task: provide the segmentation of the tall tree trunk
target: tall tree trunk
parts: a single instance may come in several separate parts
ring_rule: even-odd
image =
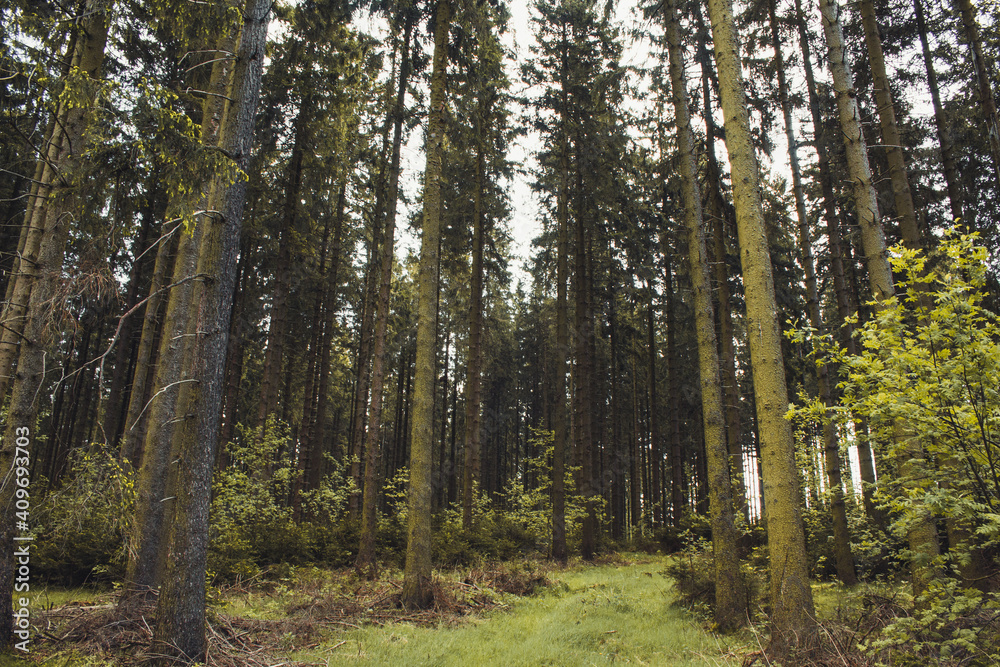
[[[656,323],[652,295],[653,291],[650,285],[647,285],[648,296],[647,311],[647,339],[646,343],[647,365],[647,390],[649,397],[649,427],[652,463],[651,472],[651,481],[652,521],[655,526],[664,523],[665,510],[663,500],[664,495],[661,488],[663,454],[660,446],[661,440],[659,425],[659,411],[658,406],[656,362],[659,355],[656,346]],[[673,383],[674,378],[670,373],[673,369],[668,368],[668,380]],[[679,511],[679,507],[674,507],[675,516]],[[671,462],[674,462],[673,454],[671,450]],[[665,271],[670,272],[669,265]],[[670,296],[666,296],[669,304]],[[668,343],[668,359],[669,357],[669,341]]]
[[[5,326],[22,329],[15,373],[12,368],[15,349],[9,345],[0,350],[9,353],[0,363],[0,380],[3,393],[11,385],[12,393],[6,416],[0,463],[6,482],[0,489],[0,600],[0,649],[10,648],[20,636],[15,634],[12,598],[18,564],[15,549],[16,534],[27,529],[15,525],[15,464],[19,449],[37,443],[36,419],[40,406],[38,400],[46,369],[45,356],[56,332],[50,324],[52,307],[62,278],[63,263],[71,222],[79,217],[82,200],[72,182],[74,174],[84,160],[88,128],[101,75],[111,13],[110,4],[91,0],[86,2],[78,19],[80,32],[75,41],[71,71],[92,94],[87,98],[61,101],[55,115],[60,132],[54,132],[47,152],[53,177],[42,181],[51,184],[46,199],[36,202],[31,224],[39,228],[29,230],[29,236],[37,237],[37,258],[22,257],[18,282],[25,281],[25,289],[13,288],[14,297],[9,304]]]
[[[481,95],[476,123],[477,131],[477,162],[475,178],[474,211],[473,215],[474,223],[470,293],[468,363],[466,378],[465,455],[463,474],[463,527],[467,530],[472,528],[472,512],[475,489],[479,478],[480,460],[482,344],[483,250],[485,227],[483,208],[483,199],[485,184],[485,151],[482,122],[487,112]]]
[[[820,102],[812,66],[811,49],[805,27],[805,20],[800,0],[795,0],[795,8],[810,110],[814,131],[814,143],[818,158],[819,178],[823,200],[830,257],[830,270],[833,280],[837,313],[837,320],[841,343],[852,356],[856,353],[856,341],[853,335],[853,327],[848,321],[852,311],[850,291],[844,265],[844,245],[833,187],[828,149],[829,145],[825,120],[820,113]],[[875,486],[876,482],[870,448],[866,439],[858,439],[857,444],[862,482],[862,495],[867,515],[878,525],[884,525],[884,518],[874,501]]]
[[[554,433],[552,479],[552,525],[553,533],[552,558],[564,564],[568,557],[566,539],[565,508],[565,486],[566,456],[569,439],[569,429],[566,401],[566,365],[569,349],[567,284],[568,280],[569,173],[568,78],[567,32],[565,24],[562,29],[560,73],[561,83],[561,101],[560,179],[557,203],[557,259],[556,338],[554,350],[554,372],[552,420]]]
[[[795,461],[793,436],[790,424],[784,417],[788,402],[773,280],[759,186],[759,170],[751,138],[738,50],[738,41],[730,0],[709,0],[709,11],[719,75],[722,105],[725,116],[726,143],[732,167],[732,178],[747,308],[747,327],[758,417],[761,433],[773,611],[771,649],[780,656],[798,643],[809,643],[816,630],[804,539],[798,469]]]
[[[712,112],[710,70],[712,62],[706,46],[702,44],[700,57],[702,92],[705,111],[707,167],[706,171],[707,187],[708,216],[712,221],[713,248],[714,256],[713,271],[718,307],[718,340],[722,373],[723,400],[726,412],[726,430],[731,472],[734,488],[734,504],[746,521],[750,520],[744,466],[744,454],[740,408],[741,402],[739,381],[736,372],[735,331],[732,312],[728,265],[728,231],[736,226],[731,209],[725,200],[715,142],[718,132]]]
[[[860,8],[874,86],[874,90],[880,121],[882,140],[887,156],[895,204],[902,237],[907,245],[912,248],[921,248],[921,239],[914,204],[908,180],[906,164],[902,149],[902,143],[896,119],[892,94],[889,84],[879,29],[876,19],[873,0],[860,0]]]
[[[210,278],[197,284],[189,319],[190,349],[186,359],[198,382],[183,385],[177,413],[183,419],[176,430],[174,452],[178,481],[176,511],[167,536],[167,569],[157,605],[156,622],[151,653],[162,655],[153,662],[159,667],[201,661],[205,659],[205,590],[212,470],[218,438],[224,386],[224,372],[247,181],[241,179],[228,186],[217,184],[217,210],[222,210],[222,217],[204,217],[200,225],[207,227],[199,253],[198,273]],[[266,0],[247,0],[244,8],[242,34],[228,97],[232,100],[223,119],[224,134],[220,142],[242,171],[249,169],[254,122],[259,98],[265,46],[271,3]]]
[[[687,83],[684,75],[679,17],[675,1],[670,3],[665,23],[672,94],[676,120],[685,226],[688,232],[689,259],[694,299],[702,400],[702,418],[706,451],[715,573],[715,601],[714,614],[716,625],[722,631],[744,626],[748,620],[747,594],[740,575],[739,536],[736,529],[725,422],[711,291],[711,283],[705,239],[695,157],[695,145],[688,106]]]
[[[820,7],[829,54],[829,61],[834,84],[850,176],[854,185],[854,196],[871,291],[877,301],[883,302],[894,295],[894,288],[883,231],[871,178],[871,172],[859,119],[859,115],[850,67],[847,61],[838,7],[833,0],[820,0]],[[939,553],[937,534],[933,516],[927,508],[921,507],[908,528],[909,546],[914,555],[911,561],[912,580],[915,597],[919,597],[936,573],[933,563]],[[916,471],[914,462],[922,458],[920,445],[905,423],[897,422],[894,435],[900,442],[898,461],[903,479],[912,479]]]
[[[436,336],[435,305],[437,301],[442,202],[441,181],[444,133],[445,129],[447,49],[451,14],[450,0],[438,0],[435,20],[433,62],[428,120],[421,249],[418,279],[418,326],[411,442],[408,535],[402,601],[405,608],[424,608],[434,599],[431,587],[431,500],[432,490],[431,459],[433,443],[433,431]]]
[[[185,366],[187,324],[198,274],[198,255],[205,227],[214,203],[210,201],[212,182],[206,181],[197,187],[200,208],[190,229],[177,229],[180,234],[160,337],[152,396],[138,411],[146,419],[136,490],[136,499],[123,592],[118,604],[123,614],[128,612],[131,605],[145,599],[160,582],[165,552],[162,548],[167,513],[173,511],[170,492],[177,468],[170,465],[174,430],[180,422],[176,419],[178,398],[181,387],[198,381],[186,372],[194,367]],[[202,116],[202,143],[206,146],[218,146],[225,118],[224,102],[231,68],[230,61],[220,60],[213,66]],[[230,27],[220,40],[220,50],[232,51],[236,40],[235,27]],[[179,210],[185,202],[183,196],[177,196],[167,211]],[[134,452],[127,438],[130,455]]]
[[[784,68],[784,62],[776,9],[776,0],[770,0],[768,5],[778,82],[778,92],[784,120],[798,226],[799,245],[801,250],[801,261],[805,276],[807,311],[811,326],[818,331],[822,330],[823,323],[820,315],[819,296],[803,187],[797,151],[797,140],[794,129],[792,111]],[[829,368],[824,362],[817,365],[817,379],[820,399],[827,408],[828,413],[823,424],[823,436],[826,472],[828,477],[831,512],[833,527],[835,564],[839,579],[848,586],[857,583],[844,497],[841,470],[840,443],[832,412],[835,403],[832,391]]]
[[[336,315],[336,300],[343,240],[343,232],[345,219],[347,178],[341,182],[335,215],[334,239],[331,251],[331,264],[326,281],[326,293],[324,297],[324,320],[320,344],[321,354],[318,372],[318,382],[315,419],[310,428],[309,443],[311,450],[308,456],[309,467],[305,475],[308,490],[318,489],[321,483],[323,467],[323,455],[326,443],[327,408],[329,391],[330,370]]]
[[[974,6],[971,0],[954,0],[955,7],[961,14],[964,36],[972,52],[980,99],[985,118],[988,139],[993,159],[994,174],[999,192],[1000,190],[1000,123],[990,75],[992,68],[985,58]]]
[[[586,561],[593,560],[596,550],[597,526],[592,454],[593,443],[593,422],[592,397],[594,374],[594,360],[590,349],[591,338],[594,334],[590,302],[587,253],[589,232],[587,223],[589,200],[585,195],[580,152],[583,148],[577,140],[577,201],[574,288],[575,305],[574,318],[576,331],[575,342],[576,372],[574,376],[574,415],[576,454],[579,466],[579,492],[585,502],[585,515],[583,519],[581,541],[581,556]]]
[[[304,166],[304,158],[310,139],[310,127],[313,103],[310,94],[302,99],[294,124],[294,139],[289,166],[288,183],[285,191],[278,253],[275,268],[275,282],[261,383],[261,390],[256,425],[259,430],[258,438],[263,438],[268,418],[275,413],[278,403],[278,382],[284,357],[284,350],[288,327],[288,301],[291,282],[293,237],[297,221]]]
[[[390,297],[394,251],[395,222],[398,194],[403,123],[405,111],[405,96],[409,78],[410,62],[410,44],[412,25],[408,19],[404,28],[403,50],[395,105],[390,176],[387,197],[387,207],[384,228],[376,322],[374,335],[371,391],[366,440],[364,449],[365,463],[361,536],[360,545],[355,565],[359,571],[367,570],[370,577],[375,575],[375,536],[377,529],[376,507],[378,491],[377,476],[382,420],[382,409],[385,373],[386,339],[390,307]]]
[[[107,400],[104,407],[103,439],[111,447],[119,446],[124,430],[124,421],[130,382],[133,373],[138,342],[135,338],[144,308],[140,307],[135,313],[129,314],[138,306],[143,294],[147,292],[151,269],[156,257],[149,254],[154,242],[150,240],[154,219],[163,219],[165,199],[152,178],[146,189],[147,203],[143,210],[141,227],[133,249],[134,257],[126,293],[125,304],[126,313],[117,333],[117,348],[114,363],[112,380]]]
[[[139,469],[148,420],[147,406],[153,391],[156,361],[159,348],[169,290],[168,286],[179,245],[183,224],[175,220],[168,220],[161,227],[162,233],[157,242],[157,252],[140,334],[124,426],[124,432],[120,452],[120,460],[130,462],[134,469]]]

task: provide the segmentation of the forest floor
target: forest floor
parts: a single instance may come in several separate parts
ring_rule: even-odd
[[[370,583],[350,572],[304,568],[288,569],[281,578],[212,590],[209,611],[209,667],[306,667],[338,665],[435,666],[597,665],[616,662],[677,667],[739,665],[751,646],[707,632],[692,614],[676,606],[672,581],[663,574],[664,558],[643,556],[632,558],[617,557],[598,564],[557,568],[530,562],[468,568],[437,575],[434,609],[411,613],[398,607],[401,573],[389,571]],[[149,649],[151,612],[123,620],[115,616],[111,593],[45,591],[36,598],[35,631],[28,660],[0,660],[0,666],[45,664],[54,667],[104,667],[138,664]]]

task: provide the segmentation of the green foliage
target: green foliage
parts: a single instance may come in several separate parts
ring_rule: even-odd
[[[996,547],[998,534],[996,517],[1000,502],[1000,332],[997,315],[983,306],[988,273],[986,249],[976,246],[976,236],[949,233],[930,254],[897,246],[890,253],[897,284],[897,296],[875,305],[875,316],[856,330],[862,351],[855,357],[828,341],[819,345],[827,364],[841,368],[843,396],[831,417],[845,423],[864,418],[883,460],[893,461],[909,474],[881,474],[880,491],[892,519],[889,537],[901,544],[911,526],[929,511],[949,527],[950,544],[936,566],[941,573],[915,603],[916,612],[894,618],[865,647],[875,655],[893,655],[892,664],[996,664],[997,656],[981,647],[996,645],[997,596],[986,590],[997,565],[987,558]],[[817,423],[828,417],[826,410],[815,402],[792,411],[796,418]],[[854,534],[862,554],[875,554],[880,537],[870,531]],[[975,646],[971,639],[978,635],[992,639]],[[903,558],[913,559],[916,555],[900,548]]]
[[[715,568],[712,541],[703,534],[699,534],[697,527],[682,531],[679,537],[685,547],[670,557],[663,573],[674,580],[678,595],[677,603],[707,617],[715,603]],[[749,609],[755,608],[762,595],[766,594],[765,579],[768,568],[765,550],[759,548],[752,557],[741,562],[741,579],[746,590]],[[702,520],[707,523],[707,517]]]
[[[439,516],[440,525],[435,532],[433,545],[435,562],[442,565],[467,565],[483,560],[504,560],[534,553],[547,554],[551,548],[552,530],[552,507],[550,495],[551,479],[551,460],[554,448],[552,431],[534,429],[529,448],[541,453],[536,457],[525,459],[525,475],[511,479],[497,503],[477,493],[473,510],[474,524],[471,530],[462,529],[462,514],[460,508],[450,508]],[[586,513],[583,497],[576,492],[575,468],[567,468],[565,481],[566,497],[565,511],[568,543],[578,548],[581,537],[582,523]],[[533,486],[526,485],[524,479],[535,479],[538,483]],[[598,505],[598,513],[603,515],[603,507]]]
[[[974,589],[963,588],[959,579],[942,578],[933,582],[923,597],[922,603],[911,615],[903,614],[895,617],[879,632],[860,644],[860,648],[866,653],[879,659],[879,663],[910,667],[927,664],[988,666],[1000,663],[1000,603],[995,596],[984,594]]]
[[[69,472],[59,488],[46,496],[33,514],[33,521],[37,527],[32,548],[32,574],[52,583],[63,585],[77,585],[84,582],[117,580],[123,575],[126,558],[125,545],[135,500],[135,471],[119,462],[114,454],[96,445],[89,451],[79,450],[72,455]],[[44,480],[35,480],[33,487],[44,487]]]
[[[349,554],[343,553],[345,530],[349,535],[350,527],[335,523],[342,515],[351,490],[344,480],[347,476],[346,465],[336,465],[318,490],[303,495],[303,507],[318,520],[314,523],[293,521],[293,509],[289,504],[298,473],[287,454],[291,440],[287,425],[271,418],[263,431],[239,427],[239,435],[227,447],[232,465],[216,472],[213,487],[209,559],[209,574],[225,581],[252,578],[260,574],[263,566],[278,563],[303,563],[329,559],[340,565]]]

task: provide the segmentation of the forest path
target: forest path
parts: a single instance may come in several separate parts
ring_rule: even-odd
[[[471,667],[568,666],[620,663],[680,667],[739,665],[741,660],[727,648],[725,639],[705,631],[688,613],[672,604],[675,598],[672,581],[663,574],[663,558],[640,563],[573,567],[550,574],[554,584],[537,596],[514,601],[507,612],[496,612],[457,627],[421,628],[406,624],[364,628],[338,635],[337,641],[304,654],[289,655],[293,659],[329,665],[351,664],[412,667],[422,665]]]

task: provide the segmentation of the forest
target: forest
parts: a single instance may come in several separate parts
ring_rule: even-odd
[[[732,649],[712,665],[997,665],[1000,657],[1000,132],[995,91],[1000,83],[1000,4],[993,0],[744,0],[540,0],[508,5],[505,0],[6,0],[0,3],[0,401],[0,659],[16,664],[147,665],[330,665],[371,630],[450,627],[468,612],[501,624],[571,593],[645,624],[678,612]],[[672,591],[672,604],[613,579],[629,572]],[[658,652],[627,654],[623,644],[600,660],[680,665]],[[456,664],[598,664],[565,655],[531,662],[466,657]],[[240,617],[233,602],[277,605],[277,616]],[[267,630],[284,658],[247,643]],[[288,651],[323,645],[325,658],[287,658]],[[626,630],[599,628],[600,642],[626,641]],[[50,602],[77,589],[101,601]],[[372,658],[372,664],[453,664],[397,658]]]

